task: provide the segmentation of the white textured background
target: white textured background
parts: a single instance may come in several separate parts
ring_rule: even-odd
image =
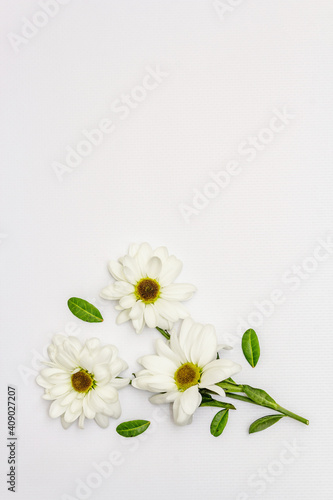
[[[221,0],[218,8],[209,0],[123,0],[69,1],[50,17],[40,16],[39,2],[32,0],[1,1],[2,77],[1,82],[2,154],[0,211],[1,297],[1,418],[0,487],[2,499],[14,497],[6,489],[6,385],[18,387],[18,480],[16,498],[20,500],[118,499],[137,500],[200,498],[231,500],[331,499],[332,457],[332,281],[333,257],[319,242],[333,236],[332,110],[332,34],[333,6],[331,0]],[[67,431],[47,415],[48,405],[34,379],[41,355],[53,333],[73,330],[81,340],[98,335],[104,343],[115,343],[130,366],[129,373],[138,369],[135,358],[152,351],[152,342],[159,334],[147,329],[137,337],[128,323],[117,328],[113,304],[98,298],[99,290],[112,281],[106,269],[107,259],[121,256],[132,241],[148,241],[154,246],[165,245],[185,263],[179,281],[197,284],[198,292],[188,305],[196,321],[215,323],[220,340],[232,341],[236,348],[228,355],[245,366],[236,380],[266,389],[280,404],[311,419],[309,428],[287,418],[265,432],[248,436],[248,424],[271,411],[239,402],[222,437],[214,438],[208,432],[214,409],[199,409],[191,426],[179,429],[170,421],[167,407],[158,413],[145,394],[128,387],[120,393],[124,419],[145,418],[153,420],[150,431],[135,440],[126,440],[115,433],[115,420],[106,431],[89,421],[84,432],[74,426]],[[83,130],[92,130],[107,117],[115,127],[77,166],[57,177],[54,162],[65,163],[66,150],[84,140]],[[185,220],[182,210],[191,206],[211,181],[210,174],[222,172],[232,159],[239,163],[238,174],[208,202],[201,198],[202,208]],[[127,113],[110,108],[122,95],[138,92],[148,69],[158,66],[167,76]],[[66,301],[71,295],[97,301],[106,321],[96,326],[80,322],[67,310]],[[255,371],[245,362],[240,349],[240,335],[248,324],[255,328],[261,339],[262,357]],[[277,133],[266,132],[277,109],[293,116]],[[110,477],[97,479],[95,465],[111,459],[116,462]],[[258,310],[276,288],[281,290],[281,304],[266,307],[265,318]],[[18,38],[29,20],[44,24],[26,38]],[[244,144],[252,137],[260,137],[257,152],[249,153]]]

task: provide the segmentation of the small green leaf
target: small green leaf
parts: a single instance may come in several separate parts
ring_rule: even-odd
[[[200,405],[200,407],[218,407],[227,409],[231,409],[236,410],[235,406],[229,403],[221,402],[213,398],[208,394],[202,394],[202,401]]]
[[[141,434],[147,430],[150,424],[150,422],[145,420],[134,420],[132,421],[124,422],[117,426],[116,431],[119,434],[124,437],[133,437],[137,436]]]
[[[211,434],[215,437],[217,437],[221,435],[227,423],[228,419],[228,414],[229,410],[225,409],[218,412],[214,417],[211,423],[210,430]]]
[[[73,297],[68,300],[68,306],[71,312],[78,318],[84,321],[89,322],[102,322],[103,318],[101,314],[97,308],[90,303],[83,299]]]
[[[270,415],[260,418],[252,423],[249,429],[250,434],[264,430],[278,422],[280,419],[284,417],[284,415]]]
[[[265,406],[273,409],[277,409],[278,406],[274,399],[269,396],[264,390],[258,389],[247,385],[243,385],[243,390],[246,395],[253,401],[258,404],[262,406]]]
[[[257,365],[260,355],[260,347],[258,338],[256,332],[252,329],[248,329],[244,334],[242,338],[242,349],[245,357],[249,364],[253,367]]]

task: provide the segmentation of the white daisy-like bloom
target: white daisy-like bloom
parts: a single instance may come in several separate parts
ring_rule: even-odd
[[[191,298],[197,287],[190,284],[172,283],[182,270],[182,262],[174,256],[170,256],[166,247],[160,247],[153,251],[148,243],[130,245],[128,254],[117,261],[110,261],[108,267],[111,274],[116,281],[102,290],[101,295],[104,299],[120,301],[116,307],[120,312],[116,321],[118,325],[131,319],[137,334],[141,333],[145,324],[151,328],[159,327],[163,329],[170,329],[175,321],[190,316],[182,302]]]
[[[223,348],[229,349],[228,346],[218,345],[215,329],[212,325],[203,325],[195,322],[190,318],[186,318],[182,323],[179,332],[172,332],[169,342],[157,338],[155,346],[156,354],[142,357],[137,361],[145,368],[136,374],[136,378],[132,382],[132,386],[147,391],[158,393],[150,398],[151,402],[155,404],[173,403],[173,415],[175,423],[179,425],[185,425],[191,423],[193,414],[199,406],[202,399],[199,389],[206,389],[224,397],[224,390],[216,384],[232,376],[241,370],[241,366],[228,359],[217,359],[217,351]]]
[[[89,339],[83,346],[77,338],[64,336],[59,334],[54,336],[48,350],[50,362],[44,362],[45,366],[36,378],[36,382],[45,389],[44,399],[53,401],[49,409],[49,414],[51,418],[61,417],[61,423],[66,430],[75,420],[79,419],[79,427],[83,429],[85,418],[94,419],[103,429],[109,425],[109,418],[119,418],[121,414],[121,408],[118,396],[118,389],[125,387],[130,382],[130,378],[119,378],[119,374],[129,366],[118,356],[118,350],[112,345],[101,346],[97,338]]]

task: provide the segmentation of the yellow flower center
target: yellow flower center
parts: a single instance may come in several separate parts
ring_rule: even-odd
[[[179,367],[175,373],[174,378],[177,386],[180,391],[184,391],[190,387],[196,385],[200,382],[201,374],[201,369],[196,365],[189,362]]]
[[[92,388],[94,387],[95,383],[93,375],[88,372],[85,370],[81,369],[81,370],[75,373],[71,376],[71,380],[72,386],[74,390],[80,393],[87,392]]]
[[[147,304],[154,303],[158,299],[160,291],[160,287],[159,283],[155,280],[150,278],[143,278],[136,284],[135,289],[135,294],[137,299],[142,301]]]

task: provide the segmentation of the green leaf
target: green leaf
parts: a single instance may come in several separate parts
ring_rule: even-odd
[[[245,357],[248,362],[253,368],[257,365],[260,355],[260,347],[258,338],[256,332],[252,329],[248,329],[244,334],[242,338],[242,349]]]
[[[228,414],[229,410],[225,409],[218,412],[214,417],[211,423],[210,430],[211,434],[215,437],[217,437],[221,435],[227,423],[228,419]]]
[[[252,423],[249,429],[249,434],[262,431],[278,422],[280,419],[284,417],[284,415],[269,415],[261,418],[260,418]]]
[[[236,410],[235,406],[229,403],[221,402],[213,398],[208,394],[202,394],[202,401],[200,405],[200,407],[217,407]]]
[[[255,388],[252,387],[247,385],[243,385],[243,392],[253,401],[259,405],[268,407],[273,409],[277,409],[278,405],[273,398],[272,398],[263,390]]]
[[[147,430],[150,424],[150,422],[145,420],[134,420],[132,421],[124,422],[117,426],[116,431],[119,434],[124,437],[133,437],[137,436],[141,434]]]
[[[101,314],[97,308],[85,300],[79,298],[73,297],[68,300],[68,306],[71,312],[78,318],[84,321],[92,323],[93,322],[102,322],[103,318]]]

